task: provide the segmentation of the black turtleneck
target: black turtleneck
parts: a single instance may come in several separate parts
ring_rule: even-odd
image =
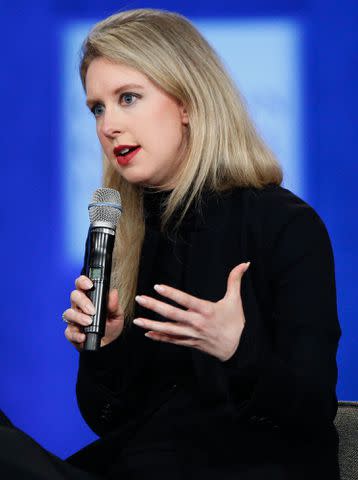
[[[153,229],[160,229],[163,214],[169,197],[173,190],[156,190],[145,188],[143,190],[143,202],[146,227]],[[180,229],[189,230],[195,230],[201,227],[204,220],[201,213],[201,209],[197,209],[196,200],[194,200],[189,207],[180,225]],[[184,201],[172,215],[166,228],[166,232],[172,236],[175,224],[180,218],[184,208],[183,206],[186,201],[184,198]],[[203,190],[201,197],[202,201],[205,205],[207,199],[211,196],[208,190]]]
[[[205,190],[202,194],[200,208],[198,209],[195,201],[191,204],[178,230],[173,234],[172,227],[181,214],[181,210],[176,211],[169,223],[169,227],[162,233],[161,228],[161,216],[171,191],[155,191],[144,189],[143,194],[143,201],[146,231],[141,255],[137,290],[138,294],[147,295],[178,308],[184,308],[156,292],[153,287],[156,284],[164,284],[187,292],[186,282],[189,275],[192,241],[199,232],[205,239],[212,229],[216,229],[223,212],[223,200],[227,194],[219,194]],[[131,376],[135,383],[134,387],[138,394],[138,383],[143,391],[143,396],[156,397],[161,390],[179,390],[174,400],[175,404],[171,403],[170,409],[162,408],[151,418],[150,422],[144,424],[133,439],[133,444],[137,449],[138,446],[147,447],[158,442],[168,448],[173,437],[172,422],[182,422],[181,413],[175,419],[172,412],[177,408],[182,412],[185,410],[193,412],[199,407],[199,399],[197,395],[195,375],[192,360],[192,348],[167,342],[155,341],[144,336],[146,330],[133,324],[134,334],[131,341],[133,350],[131,364],[135,365],[141,377]],[[135,308],[135,318],[142,317],[157,321],[169,321],[164,317],[137,304]],[[126,385],[125,390],[131,390],[131,385]],[[140,350],[140,356],[135,354],[135,350]],[[188,430],[184,429],[185,435],[189,435]],[[188,424],[187,429],[192,429]]]
[[[153,287],[156,284],[164,284],[185,291],[185,280],[191,232],[195,230],[198,216],[193,203],[177,233],[173,235],[170,226],[165,232],[161,232],[161,218],[164,208],[164,204],[172,191],[143,191],[143,201],[146,231],[141,254],[137,293],[147,295],[180,308],[184,308],[156,292]],[[165,342],[155,341],[144,336],[146,330],[133,324],[131,328],[133,329],[131,342],[140,352],[140,357],[132,351],[132,361],[140,373],[140,379],[134,379],[137,383],[135,387],[138,392],[138,382],[142,382],[143,396],[156,397],[160,391],[176,388],[182,381],[189,382],[193,374],[193,369],[190,348]],[[145,447],[159,442],[169,448],[172,433],[169,426],[172,413],[164,408],[152,417],[151,421],[143,425],[133,440],[136,449],[140,446]],[[169,321],[153,311],[136,304],[135,309],[135,317],[142,317],[157,321]],[[192,398],[181,399],[182,408],[189,407]],[[179,217],[176,212],[169,225]],[[127,384],[126,389],[132,388]]]
[[[81,413],[112,452],[115,441],[128,447],[122,458],[124,463],[131,457],[135,468],[138,462],[137,452],[149,452],[150,461],[162,466],[164,450],[173,448],[180,457],[180,465],[187,468],[187,478],[209,478],[203,471],[209,457],[217,466],[215,478],[236,478],[251,461],[254,473],[257,465],[268,465],[257,478],[268,476],[279,478],[269,468],[272,463],[287,468],[289,478],[316,478],[312,468],[326,479],[337,479],[337,437],[333,424],[337,403],[335,387],[337,377],[336,354],[340,331],[337,315],[333,257],[329,237],[322,221],[313,209],[290,191],[278,186],[268,186],[263,189],[236,189],[218,195],[204,192],[201,216],[193,202],[177,235],[160,230],[160,215],[170,192],[144,192],[145,235],[140,261],[137,292],[173,305],[153,289],[154,284],[166,284],[201,299],[216,302],[225,297],[229,272],[240,263],[250,261],[251,265],[241,281],[240,296],[246,320],[238,347],[230,359],[223,362],[199,349],[153,340],[144,336],[146,329],[132,325],[127,338],[122,337],[96,352],[82,352],[76,391]],[[168,320],[136,303],[135,316],[160,321]]]
[[[179,307],[175,302],[163,297],[153,289],[154,284],[165,284],[182,290],[184,286],[185,270],[187,262],[187,254],[190,247],[190,231],[195,229],[196,223],[195,209],[191,207],[177,233],[173,235],[170,227],[179,215],[175,213],[169,224],[169,228],[161,232],[161,216],[165,208],[164,204],[172,191],[150,191],[144,190],[143,201],[146,231],[142,251],[139,270],[138,286],[137,290],[139,294],[148,295],[166,303]],[[189,355],[188,349],[173,344],[158,342],[145,338],[146,344],[149,345],[151,358],[160,363],[162,381],[166,375],[174,381],[180,376],[187,374]],[[168,320],[152,311],[136,305],[136,316],[143,316],[150,319],[161,321]],[[143,336],[145,331],[141,328],[134,325],[131,327],[138,330]]]

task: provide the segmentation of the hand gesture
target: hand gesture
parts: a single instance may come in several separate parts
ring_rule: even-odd
[[[216,302],[203,300],[166,285],[155,285],[154,287],[161,295],[174,301],[178,304],[186,308],[186,311],[148,296],[137,296],[136,301],[141,305],[160,314],[171,321],[165,322],[153,321],[149,319],[141,318],[133,320],[136,325],[149,330],[145,335],[151,339],[195,348],[214,356],[223,361],[228,360],[235,352],[239,344],[245,320],[240,291],[242,278],[251,262],[239,264],[230,272],[227,283],[227,290],[224,298]]]
[[[75,280],[76,290],[72,291],[70,296],[71,302],[71,308],[67,309],[63,314],[63,318],[68,324],[64,332],[65,336],[79,352],[83,350],[86,336],[84,332],[84,327],[89,326],[92,322],[92,317],[95,313],[94,305],[84,292],[94,286],[88,277],[82,275]],[[110,343],[118,337],[122,332],[124,325],[124,315],[123,310],[119,304],[117,289],[112,289],[109,293],[108,303],[107,307],[108,311],[108,316],[106,320],[105,335],[101,340],[101,347]]]

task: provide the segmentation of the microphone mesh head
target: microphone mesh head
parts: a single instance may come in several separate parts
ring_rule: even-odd
[[[99,188],[93,193],[92,200],[88,207],[89,213],[90,223],[92,224],[95,222],[106,222],[112,224],[113,228],[115,229],[119,220],[119,218],[122,212],[122,207],[120,195],[118,191],[114,189],[108,188]]]

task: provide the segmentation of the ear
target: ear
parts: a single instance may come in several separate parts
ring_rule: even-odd
[[[182,105],[180,105],[180,112],[182,123],[183,125],[187,125],[189,123],[189,119],[188,114],[185,107]]]

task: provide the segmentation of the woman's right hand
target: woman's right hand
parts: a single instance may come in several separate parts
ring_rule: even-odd
[[[85,292],[91,288],[93,284],[88,277],[82,275],[75,280],[76,289],[72,291],[70,296],[71,302],[71,308],[67,309],[63,314],[63,318],[70,322],[64,332],[65,336],[78,351],[83,351],[86,335],[83,328],[90,325],[92,321],[92,316],[95,312],[93,304],[87,296]],[[123,310],[119,304],[118,293],[117,289],[112,289],[109,293],[108,303],[107,307],[108,311],[108,316],[106,320],[105,335],[101,340],[100,346],[102,347],[114,341],[122,332],[124,325],[124,314]]]

